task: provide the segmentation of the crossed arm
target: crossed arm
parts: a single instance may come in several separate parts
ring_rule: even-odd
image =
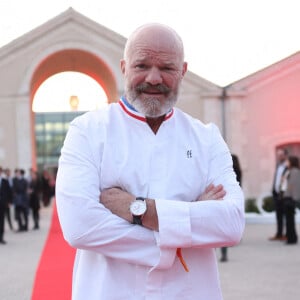
[[[129,193],[118,188],[111,188],[103,191],[100,196],[100,202],[108,209],[114,214],[127,221],[131,223],[132,221],[132,216],[129,210],[130,203],[135,200],[135,196]],[[147,198],[146,200],[147,204],[147,210],[143,218],[143,226],[147,228],[155,231],[159,231],[158,217],[156,210],[155,200]],[[211,183],[205,190],[195,201],[218,200],[222,200],[226,193],[222,185],[215,186]]]

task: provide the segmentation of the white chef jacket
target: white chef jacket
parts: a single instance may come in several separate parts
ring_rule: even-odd
[[[231,155],[216,126],[212,124],[206,125],[175,108],[168,113],[156,134],[151,130],[144,117],[133,109],[124,99],[101,110],[87,113],[75,119],[71,124],[65,140],[60,159],[56,185],[56,198],[59,218],[65,239],[77,250],[74,266],[72,296],[72,300],[176,300],[217,300],[222,299],[215,251],[215,247],[235,245],[240,241],[244,227],[244,199],[232,167]],[[138,225],[133,225],[113,214],[98,201],[102,189],[118,187],[135,195],[155,199],[159,223],[159,232],[155,232]],[[223,184],[227,193],[223,201],[208,200],[210,201],[193,202],[210,183]],[[182,248],[182,253],[189,270],[185,271],[176,255],[176,248]]]

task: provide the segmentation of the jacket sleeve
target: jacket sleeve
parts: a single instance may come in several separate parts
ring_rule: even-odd
[[[222,184],[226,192],[226,195],[223,200],[212,200],[193,202],[167,201],[171,199],[157,199],[156,204],[159,221],[159,243],[161,247],[176,247],[189,248],[194,247],[209,248],[235,245],[239,242],[242,236],[245,224],[244,209],[244,196],[233,169],[231,155],[226,144],[221,136],[217,127],[213,125],[210,128],[211,141],[207,153],[208,165],[208,172],[207,185],[211,183],[215,185]]]

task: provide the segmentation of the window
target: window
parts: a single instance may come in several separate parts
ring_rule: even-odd
[[[66,134],[69,127],[69,123],[76,117],[84,113],[84,112],[46,112],[42,113],[35,113],[35,130],[36,144],[37,166],[39,170],[42,170],[46,165],[57,166],[61,148]]]

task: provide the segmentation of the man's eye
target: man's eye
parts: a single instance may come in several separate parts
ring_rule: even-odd
[[[166,67],[162,68],[164,71],[171,71],[175,70],[171,67]]]
[[[135,66],[137,67],[135,68],[140,69],[146,69],[146,65],[144,64],[140,64]]]

